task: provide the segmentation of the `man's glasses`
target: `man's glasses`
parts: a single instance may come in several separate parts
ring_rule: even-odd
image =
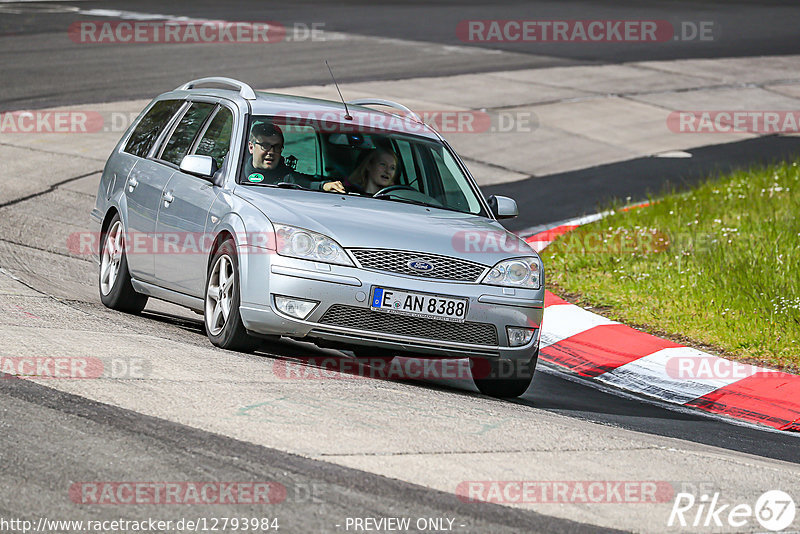
[[[253,143],[259,145],[265,152],[269,152],[272,148],[276,152],[280,152],[283,147],[282,143],[271,144],[267,143],[262,143],[257,141],[253,141]]]

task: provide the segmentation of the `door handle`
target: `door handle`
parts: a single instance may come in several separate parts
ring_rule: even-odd
[[[139,182],[135,177],[131,177],[128,181],[128,191],[132,193],[137,186],[138,186]]]
[[[168,207],[170,203],[174,201],[174,197],[171,190],[168,192],[163,192],[164,207]]]

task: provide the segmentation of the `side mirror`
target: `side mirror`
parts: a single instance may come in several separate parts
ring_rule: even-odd
[[[508,197],[491,195],[487,200],[490,208],[492,212],[497,219],[504,219],[513,218],[518,216],[518,208],[516,202],[512,199]]]
[[[197,155],[187,155],[182,159],[180,166],[180,170],[186,173],[208,179],[212,178],[218,169],[215,161],[211,156]]]

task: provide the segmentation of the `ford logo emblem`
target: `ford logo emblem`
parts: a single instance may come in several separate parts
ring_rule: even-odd
[[[431,264],[422,260],[412,260],[407,263],[409,268],[422,272],[428,272],[434,270],[434,265]]]

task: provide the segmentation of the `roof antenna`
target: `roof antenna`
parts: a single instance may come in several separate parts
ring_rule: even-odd
[[[347,104],[344,99],[340,90],[337,82],[329,65],[327,60],[325,60],[325,63],[328,68],[334,83],[344,106],[346,113],[344,117],[345,120],[353,120],[353,117],[349,113],[347,106]]]

